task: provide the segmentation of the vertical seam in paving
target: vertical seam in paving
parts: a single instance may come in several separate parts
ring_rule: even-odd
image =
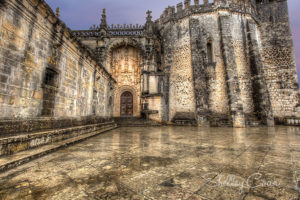
[[[209,181],[207,181],[207,182],[201,186],[198,190],[193,193],[199,195],[201,194],[197,194],[207,185],[208,182],[211,182]],[[247,148],[238,155],[237,155],[235,159],[237,159],[243,154],[251,147],[254,145],[249,145]],[[213,179],[211,181],[212,181],[220,174],[222,173],[225,167],[223,167],[222,169],[221,167],[219,174],[213,177]]]
[[[126,185],[120,181],[117,183],[119,184],[123,187],[128,189],[132,192],[139,195],[143,196],[145,198],[150,199],[154,199],[150,197],[148,197],[148,196],[136,191],[130,187]],[[103,172],[100,170],[96,167],[90,163],[87,164],[89,165],[95,169],[100,172]],[[84,191],[86,192],[85,189]]]
[[[262,161],[257,169],[258,172],[264,163],[265,159],[267,155],[271,150],[271,149],[272,148],[268,147],[269,148],[267,152],[265,153],[263,158]],[[251,193],[252,189],[251,187],[245,196],[244,196],[243,200]],[[272,146],[273,142],[273,140],[271,144]]]
[[[298,181],[298,173],[297,169],[295,165],[293,154],[293,150],[292,152],[293,148],[291,146],[290,142],[290,138],[288,134],[287,133],[288,142],[288,146],[290,154],[290,160],[293,171],[293,179],[295,183],[295,188],[294,188],[298,193],[298,197],[300,200],[300,181]]]

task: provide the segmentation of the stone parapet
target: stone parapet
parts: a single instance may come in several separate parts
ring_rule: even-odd
[[[203,3],[200,3],[199,0],[195,0],[193,5],[191,5],[191,1],[189,0],[185,0],[183,8],[183,3],[178,3],[176,7],[176,12],[174,6],[166,8],[163,13],[160,17],[156,22],[162,24],[164,24],[174,20],[176,21],[192,15],[208,13],[212,12],[225,10],[230,12],[247,14],[252,16],[253,18],[257,20],[257,16],[256,5],[253,1],[245,1],[245,5],[243,4],[239,1],[221,1],[215,0],[213,4],[209,2],[204,0]]]

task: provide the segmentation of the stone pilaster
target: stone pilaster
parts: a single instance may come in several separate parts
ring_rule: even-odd
[[[255,25],[252,21],[248,20],[247,23],[247,31],[248,35],[247,36],[249,44],[250,60],[250,64],[252,81],[254,98],[254,103],[256,114],[259,117],[263,124],[267,124],[269,126],[274,126],[274,120],[269,93],[265,79],[262,62],[257,41],[255,35],[256,37],[256,30]]]
[[[232,116],[233,124],[234,127],[245,127],[245,118],[243,110],[243,106],[242,101],[240,97],[240,90],[238,77],[236,64],[235,59],[234,48],[232,44],[231,21],[228,16],[219,16],[218,20],[219,32],[221,40],[221,47],[222,55],[226,71],[227,80],[230,111]]]
[[[206,72],[207,65],[206,58],[206,51],[205,49],[206,41],[204,37],[202,37],[202,31],[197,28],[199,24],[198,20],[192,19],[190,22],[191,51],[192,57],[192,61],[194,88],[195,92],[197,121],[198,125],[203,126],[209,126],[209,108],[208,104],[209,98],[209,92],[207,84],[208,80],[208,76]]]

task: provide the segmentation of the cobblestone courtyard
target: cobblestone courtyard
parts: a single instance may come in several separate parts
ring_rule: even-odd
[[[0,199],[129,199],[267,199],[279,199],[286,200],[299,198],[297,182],[300,178],[300,129],[295,127],[257,128],[239,129],[223,128],[167,127],[151,128],[120,128],[103,134],[34,161],[0,175]]]

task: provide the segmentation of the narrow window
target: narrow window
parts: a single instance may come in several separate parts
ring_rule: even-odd
[[[45,75],[44,84],[50,86],[57,87],[57,74],[58,76],[57,72],[49,68],[47,68],[46,71]]]
[[[58,82],[58,72],[50,68],[46,68],[44,80],[43,94],[43,105],[41,113],[42,116],[53,116],[54,114],[55,103],[55,99],[57,94]]]
[[[207,53],[208,63],[213,63],[213,51],[212,44],[213,43],[209,42],[207,44]]]
[[[274,21],[274,20],[273,16],[270,16],[269,19],[270,23],[273,23]]]
[[[112,106],[112,101],[113,101],[111,96],[110,98],[109,96],[109,106]]]

